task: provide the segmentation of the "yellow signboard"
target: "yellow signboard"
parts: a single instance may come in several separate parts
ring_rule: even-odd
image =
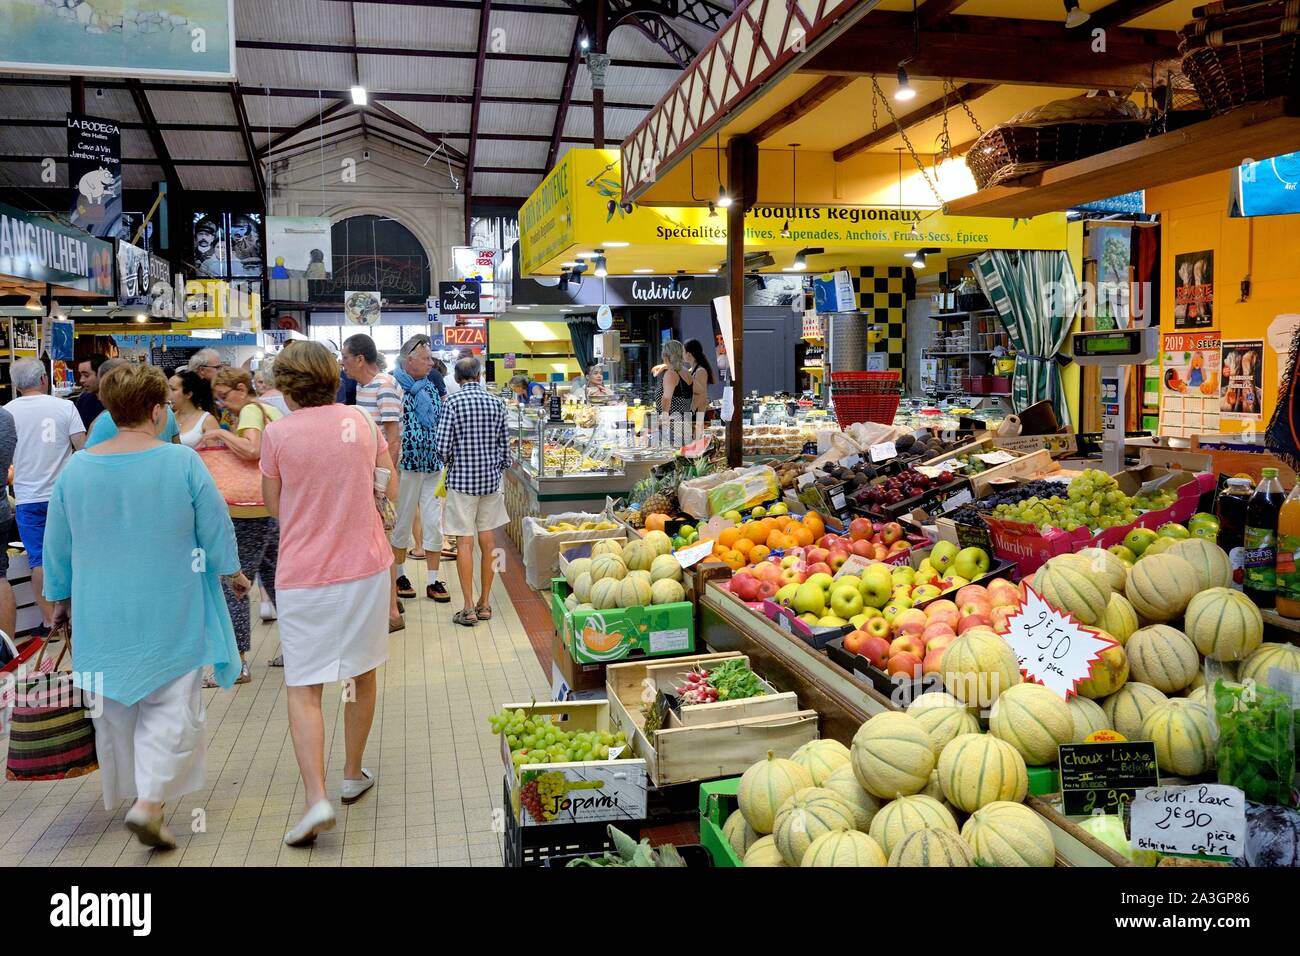
[[[243,283],[233,283],[212,279],[186,280],[184,290],[184,321],[173,321],[172,329],[177,332],[198,329],[220,329],[243,332],[260,332],[261,299],[259,293],[250,289]]]
[[[576,251],[606,248],[612,274],[624,259],[655,263],[655,251],[676,249],[684,264],[693,258],[690,247],[706,247],[710,265],[725,256],[726,213],[703,207],[633,206],[629,212],[621,203],[617,152],[596,150],[572,150],[521,209],[521,255],[524,274],[558,274],[560,262]],[[745,214],[746,248],[788,253],[811,246],[823,248],[828,256],[887,250],[938,248],[944,256],[994,249],[1067,249],[1065,213],[1046,214],[1026,220],[949,216],[936,209],[844,204],[753,208]]]

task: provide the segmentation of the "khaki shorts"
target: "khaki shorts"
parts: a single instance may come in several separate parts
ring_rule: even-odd
[[[502,491],[482,496],[469,495],[448,489],[443,510],[443,530],[445,534],[455,536],[470,536],[506,525],[509,521]]]

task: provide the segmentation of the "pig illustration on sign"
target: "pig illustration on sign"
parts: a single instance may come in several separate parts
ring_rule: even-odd
[[[114,189],[116,182],[114,175],[106,169],[100,168],[89,172],[82,176],[78,185],[78,189],[81,195],[92,204],[101,205],[105,197],[114,195]]]

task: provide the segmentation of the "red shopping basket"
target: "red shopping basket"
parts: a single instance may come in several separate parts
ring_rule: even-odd
[[[867,421],[891,425],[897,412],[901,396],[901,372],[897,370],[887,371],[831,372],[831,397],[838,423],[841,427]]]

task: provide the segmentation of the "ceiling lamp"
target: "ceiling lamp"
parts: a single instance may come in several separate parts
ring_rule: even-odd
[[[708,204],[708,218],[717,218],[717,213],[715,205],[711,200]]]
[[[32,311],[42,311],[43,307],[39,297],[35,293],[31,293],[25,307],[26,309]]]
[[[725,188],[720,186],[718,198],[715,205],[724,209],[729,208],[732,204],[732,200],[726,191]]]
[[[792,208],[797,208],[797,156],[796,149],[801,144],[795,143],[791,143],[792,165]],[[787,218],[780,233],[781,239],[788,239],[792,238],[789,221]]]
[[[608,275],[607,268],[607,263],[602,249],[597,249],[594,261],[594,275],[599,278],[604,278]]]
[[[786,220],[780,232],[780,237],[783,239],[790,239],[792,235],[790,228],[789,220]]]
[[[910,85],[907,73],[905,67],[900,64],[897,72],[898,88],[893,96],[897,101],[904,102],[909,101],[915,98],[916,92]]]
[[[805,271],[807,268],[806,256],[805,252],[801,250],[795,256],[791,269],[793,271]]]
[[[925,250],[917,250],[912,257],[912,267],[917,270],[921,270],[925,268],[926,264],[926,254]]]
[[[355,85],[350,88],[352,103],[357,106],[366,106],[368,101],[367,92],[363,86]]]
[[[1087,12],[1080,9],[1078,0],[1064,0],[1064,4],[1066,11],[1065,26],[1068,28],[1075,28],[1081,26],[1089,20],[1090,16]]]
[[[608,241],[603,245],[607,248],[620,248],[627,247],[631,244],[625,241]]]
[[[725,209],[731,206],[732,200],[722,182],[720,160],[721,156],[720,133],[715,138],[715,161],[717,176],[719,187],[718,198],[715,206]]]
[[[137,323],[146,323],[148,320],[148,316],[143,313],[137,313],[134,318]]]
[[[589,42],[588,38],[584,36],[580,39],[579,45],[581,50],[585,51],[589,49]]]

